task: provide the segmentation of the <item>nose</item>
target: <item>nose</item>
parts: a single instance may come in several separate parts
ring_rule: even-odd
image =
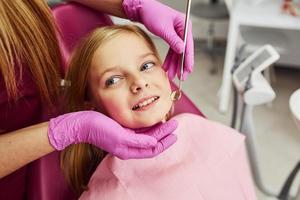
[[[133,93],[138,93],[145,89],[149,87],[149,83],[143,78],[141,77],[137,77],[139,78],[135,78],[132,83],[130,88]]]

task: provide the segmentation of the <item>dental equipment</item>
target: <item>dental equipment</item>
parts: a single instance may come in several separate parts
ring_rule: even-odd
[[[295,167],[286,180],[280,192],[276,192],[267,187],[263,182],[257,154],[257,146],[255,138],[255,129],[253,117],[253,110],[254,106],[261,105],[272,101],[276,97],[275,93],[270,85],[263,76],[261,72],[274,63],[279,59],[279,55],[271,45],[265,45],[243,60],[241,58],[237,59],[232,71],[233,83],[235,87],[234,94],[234,101],[232,122],[231,124],[232,128],[236,128],[236,121],[238,112],[240,111],[240,126],[239,131],[245,135],[246,135],[246,142],[251,168],[256,185],[263,194],[282,200],[287,200],[292,198],[288,193],[296,173],[300,167],[300,161]],[[242,108],[239,109],[239,100],[242,100]],[[244,50],[245,46],[241,46],[241,50]],[[298,194],[296,198],[298,199],[300,195]]]
[[[289,100],[289,105],[294,121],[295,122],[298,129],[300,132],[300,89],[297,89],[291,96]],[[288,178],[287,178],[283,188],[280,194],[283,197],[285,191],[287,195],[288,194],[292,184],[293,184],[294,180],[297,175],[297,173],[300,174],[300,160],[296,166],[295,166],[293,170],[290,174]],[[300,200],[300,186],[299,186],[297,194],[295,198],[295,200]]]
[[[239,92],[243,93],[245,102],[250,105],[260,105],[272,101],[275,97],[275,93],[261,73],[264,70],[279,59],[279,55],[274,48],[270,45],[265,45],[256,51],[241,63],[237,69],[233,73],[233,81],[236,87]]]
[[[181,97],[182,89],[183,69],[185,58],[186,45],[187,39],[187,34],[189,21],[190,11],[191,4],[191,0],[187,0],[186,13],[185,22],[184,39],[184,47],[181,58],[180,73],[179,84],[179,88],[171,93],[171,97],[172,101],[178,101]]]
[[[289,102],[289,106],[291,111],[296,124],[296,125],[299,129],[300,131],[300,88],[294,92],[293,93],[290,98]]]
[[[236,121],[238,112],[240,111],[240,116],[241,118],[239,131],[245,135],[246,135],[246,142],[251,168],[254,178],[256,184],[260,191],[269,196],[277,197],[276,193],[264,185],[260,173],[257,155],[257,146],[255,138],[255,130],[253,120],[253,107],[257,105],[263,104],[271,101],[275,98],[275,94],[273,90],[268,83],[264,78],[261,73],[261,72],[279,59],[279,55],[273,47],[269,45],[265,45],[246,58],[237,62],[232,70],[233,78],[233,82],[235,87],[234,94],[234,101],[232,122],[231,124],[232,128],[236,128]],[[242,109],[239,108],[239,102],[241,102],[237,100],[242,100]],[[242,46],[243,49],[246,46]]]

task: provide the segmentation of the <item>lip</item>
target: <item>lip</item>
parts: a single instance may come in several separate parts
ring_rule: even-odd
[[[156,104],[160,97],[161,96],[154,95],[152,96],[145,97],[141,99],[136,103],[135,103],[133,107],[132,105],[132,110],[135,111],[143,111],[148,109],[152,106]],[[144,106],[135,110],[133,108],[139,104],[145,101],[146,100],[153,98],[153,97],[157,97],[159,98],[155,100],[146,106]]]

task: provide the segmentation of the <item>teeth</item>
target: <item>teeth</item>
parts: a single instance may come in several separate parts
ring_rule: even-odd
[[[145,102],[140,103],[132,108],[134,109],[132,110],[135,110],[139,108],[143,107],[151,103],[159,98],[160,97],[153,97],[149,99],[144,101]]]

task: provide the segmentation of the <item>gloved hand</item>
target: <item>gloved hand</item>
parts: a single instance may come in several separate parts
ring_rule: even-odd
[[[163,38],[171,47],[166,57],[164,64],[164,68],[168,73],[169,78],[172,79],[174,78],[177,71],[178,78],[180,75],[180,58],[184,48],[183,39],[184,30],[185,22],[185,15],[155,0],[123,0],[123,9],[125,14],[130,20],[139,22],[144,24],[146,28],[156,35]],[[188,74],[192,72],[194,63],[194,48],[191,23],[189,23],[185,56],[184,71],[183,77],[185,81]]]
[[[50,120],[48,130],[48,137],[51,144],[56,150],[61,150],[72,144],[81,143],[87,143],[92,144],[122,159],[139,158],[146,158],[153,157],[164,151],[170,146],[176,142],[176,135],[171,133],[177,128],[177,123],[174,119],[162,124],[157,125],[150,129],[148,129],[142,134],[136,134],[134,130],[124,128],[112,119],[98,112],[92,111],[80,111],[82,112],[77,112],[65,114]]]

